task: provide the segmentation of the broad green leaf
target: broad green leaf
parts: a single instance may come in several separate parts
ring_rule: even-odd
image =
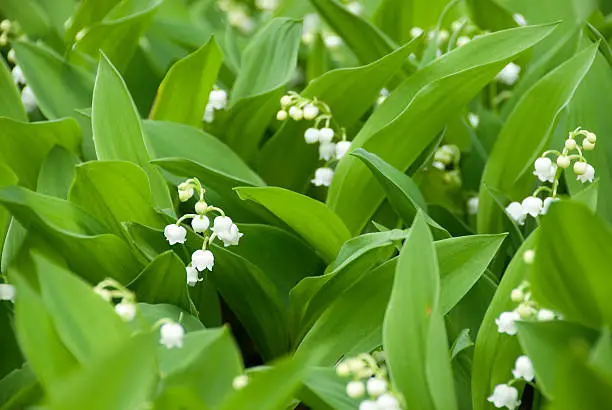
[[[505,272],[484,318],[476,339],[472,370],[472,398],[474,410],[490,409],[490,403],[486,400],[490,395],[496,385],[508,381],[508,369],[512,369],[515,360],[522,353],[516,337],[499,333],[495,320],[502,312],[514,310],[516,303],[512,302],[510,297],[512,290],[519,286],[527,278],[531,267],[524,262],[523,255],[525,251],[533,248],[536,241],[536,236],[540,236],[538,230],[531,234],[517,251]]]
[[[17,121],[27,121],[28,118],[22,104],[18,88],[16,87],[8,67],[4,61],[0,61],[0,116],[10,118]]]
[[[311,2],[318,12],[338,35],[343,39],[362,64],[367,64],[376,60],[390,53],[397,47],[386,35],[373,25],[364,19],[352,13],[336,0],[311,0]]]
[[[43,238],[66,259],[69,267],[93,283],[97,283],[107,277],[112,277],[124,283],[131,281],[141,269],[141,264],[135,257],[127,244],[118,237],[110,234],[110,230],[94,218],[90,214],[80,207],[67,201],[33,192],[26,189],[15,187],[0,189],[0,201],[12,214],[19,223],[35,232]],[[8,262],[3,253],[3,267]]]
[[[80,30],[102,20],[109,11],[118,4],[122,0],[83,0],[79,5],[72,18],[69,26],[66,30],[65,36],[65,40],[70,41],[73,39]]]
[[[10,186],[18,184],[18,179],[14,172],[4,164],[0,164],[0,187]],[[0,211],[0,250],[3,250],[7,232],[11,219],[11,215],[7,209],[2,208]]]
[[[564,356],[570,354],[573,346],[582,343],[586,346],[593,346],[597,339],[597,331],[569,322],[554,321],[550,322],[517,322],[518,337],[525,354],[530,358],[533,364],[538,385],[538,389],[543,392],[549,400],[553,400],[558,376],[563,370]]]
[[[55,327],[50,314],[43,303],[41,296],[37,294],[29,283],[20,275],[13,275],[11,279],[19,296],[15,302],[15,329],[20,347],[37,378],[46,390],[50,390],[60,380],[64,378],[78,367],[78,362],[68,349],[63,344]]]
[[[155,158],[155,163],[169,170],[184,176],[202,176],[202,182],[213,187],[232,187],[242,184],[257,186],[265,185],[262,179],[244,163],[242,159],[226,145],[213,136],[197,129],[179,124],[157,121],[144,121],[144,128],[150,142],[151,155]]]
[[[431,144],[447,122],[456,114],[513,58],[545,37],[554,29],[553,25],[518,28],[486,35],[450,52],[418,72],[399,86],[371,116],[353,142],[352,149],[362,148],[378,156],[402,172],[409,168]],[[339,163],[328,194],[327,204],[342,218],[353,233],[360,231],[383,200],[384,195],[370,171],[356,158],[346,155]]]
[[[309,48],[308,57],[306,64],[306,82],[308,83],[323,75],[327,70],[328,72],[329,58],[328,53],[321,33],[316,33]]]
[[[392,290],[383,325],[383,345],[394,386],[403,394],[409,407],[425,409],[452,409],[457,408],[445,326],[440,301],[440,277],[435,247],[423,213],[419,212],[416,217],[400,254]],[[405,344],[408,339],[412,342],[408,350]]]
[[[14,121],[8,118],[0,118],[0,145],[2,149],[0,153],[0,160],[12,170],[18,178],[21,185],[33,189],[36,184],[41,165],[53,147],[58,145],[72,152],[77,152],[80,138],[80,132],[77,122],[72,119],[68,119],[45,122],[30,123]]]
[[[516,23],[512,17],[511,12],[498,3],[497,0],[466,0],[466,4],[470,13],[471,17],[476,24],[483,29],[498,30],[516,26]]]
[[[541,305],[561,312],[567,320],[574,321],[592,327],[598,327],[604,324],[612,325],[612,301],[609,296],[612,284],[607,263],[608,256],[612,250],[612,231],[601,219],[591,213],[584,205],[567,201],[554,204],[543,220],[541,227],[542,232],[536,252],[535,268],[531,280],[534,297]],[[578,277],[575,272],[581,272]]]
[[[307,98],[316,98],[329,106],[335,121],[345,127],[352,125],[369,109],[376,100],[381,90],[398,70],[410,53],[415,51],[417,43],[412,42],[367,65],[353,68],[342,68],[331,71],[312,81],[300,94]],[[301,192],[309,185],[318,161],[317,148],[305,144],[303,139],[304,131],[313,124],[306,121],[295,122],[289,119],[263,148],[258,163],[258,169],[268,183]],[[351,105],[345,102],[351,100]]]
[[[482,183],[503,192],[512,199],[522,198],[528,195],[533,185],[532,167],[535,160],[547,147],[550,135],[559,115],[572,98],[580,83],[591,67],[597,52],[597,45],[592,45],[548,74],[532,87],[522,98],[508,118],[503,127],[489,158],[482,177]],[[493,202],[492,198],[482,190],[479,199],[478,228],[479,232],[501,232],[501,211]]]
[[[242,199],[257,202],[265,207],[282,220],[318,251],[322,258],[327,262],[333,260],[344,242],[350,238],[350,234],[340,219],[322,203],[310,198],[281,188],[271,187],[252,188],[243,187],[235,189]]]
[[[142,271],[131,286],[135,289],[136,297],[139,302],[145,302],[151,304],[166,303],[175,305],[187,311],[191,311],[191,303],[188,293],[185,266],[179,257],[173,251],[167,251],[156,258]]]
[[[200,127],[210,92],[214,84],[222,62],[222,52],[214,37],[211,37],[209,41],[191,54],[176,62],[169,70],[158,89],[156,98],[150,115],[150,119],[177,122],[196,127]]]
[[[76,171],[75,168],[79,162],[79,158],[76,154],[65,149],[60,146],[54,146],[51,150],[41,165],[36,187],[38,192],[42,194],[53,196],[63,199],[67,199],[70,187],[74,180]]]
[[[0,380],[0,410],[6,410],[24,408],[37,402],[42,398],[43,393],[40,385],[36,377],[28,364],[24,364],[23,367],[16,369]]]
[[[34,255],[34,259],[40,284],[42,297],[45,307],[51,316],[60,338],[79,362],[84,365],[90,365],[122,344],[129,338],[129,332],[127,326],[114,311],[113,306],[94,292],[92,285],[86,283],[64,268],[39,255]]]
[[[242,361],[239,350],[232,339],[228,327],[223,328],[202,330],[188,333],[184,339],[184,346],[180,349],[167,349],[163,346],[158,347],[159,364],[164,390],[157,401],[163,400],[166,395],[174,389],[180,389],[182,395],[187,390],[194,393],[207,407],[214,408],[220,406],[227,397],[234,392],[231,381],[242,372]]]
[[[118,15],[113,18],[109,17],[111,13],[103,20],[87,27],[82,38],[73,45],[74,51],[96,58],[101,50],[121,71],[125,70],[129,61],[137,47],[140,37],[148,27],[155,13],[163,0],[150,0],[143,4],[138,10],[134,10],[133,14],[125,15]],[[131,2],[123,2],[118,5],[127,4]]]
[[[244,51],[240,71],[231,93],[231,99],[234,104],[242,99],[266,93],[283,85],[291,78],[296,66],[301,30],[301,22],[284,18],[275,18],[259,31]]]
[[[119,347],[111,354],[96,361],[74,375],[64,383],[50,392],[50,409],[57,410],[76,410],[80,409],[103,410],[111,409],[120,410],[130,410],[141,407],[147,403],[154,390],[157,377],[157,372],[153,341],[150,334],[140,334],[133,337]]]
[[[270,368],[257,373],[250,376],[251,380],[244,388],[237,391],[227,398],[219,408],[222,410],[232,410],[236,409],[251,410],[275,410],[287,407],[291,401],[294,393],[299,387],[303,376],[306,370],[304,362],[294,359],[285,359],[278,362]],[[272,389],[268,386],[275,386]]]
[[[432,230],[436,238],[449,238],[450,234],[441,226],[437,222],[427,215],[427,206],[423,197],[418,187],[410,177],[399,171],[394,168],[377,156],[359,148],[351,154],[360,159],[372,172],[382,187],[389,201],[394,209],[406,224],[410,225],[419,210],[423,212],[426,218],[428,224]]]
[[[242,65],[231,93],[231,109],[223,126],[223,132],[226,143],[231,147],[244,159],[251,163],[257,151],[265,130],[273,115],[278,109],[282,88],[293,76],[296,66],[301,33],[301,22],[284,18],[277,18],[272,20],[264,27],[258,33],[244,51],[242,59]],[[243,132],[246,128],[250,132]]]
[[[470,335],[470,330],[466,328],[467,329],[463,329],[455,340],[450,350],[451,360],[456,358],[456,356],[464,350],[474,346],[474,343]]]
[[[94,90],[92,111],[91,116],[96,153],[99,160],[126,160],[140,165],[147,173],[154,203],[162,209],[173,209],[167,186],[159,170],[149,163],[151,158],[147,150],[147,141],[139,115],[125,83],[118,72],[103,54],[99,64]]]
[[[310,367],[303,380],[303,386],[298,396],[303,403],[313,408],[324,410],[354,410],[359,404],[359,399],[352,399],[346,393],[346,386],[347,380],[339,377],[336,373],[335,369],[319,367]]]
[[[137,164],[121,161],[93,161],[76,166],[76,177],[69,193],[69,200],[93,213],[108,226],[113,228],[111,232],[119,236],[126,234],[122,222],[134,222],[153,227],[161,227],[165,225],[165,219],[154,210],[146,173]]]

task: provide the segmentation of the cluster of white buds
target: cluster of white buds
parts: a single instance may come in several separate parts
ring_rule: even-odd
[[[329,50],[334,50],[340,47],[343,43],[342,38],[330,31],[324,28],[319,15],[315,13],[310,13],[303,16],[302,37],[302,42],[306,45],[311,45],[316,37],[317,33],[321,33],[325,45]]]
[[[36,98],[31,88],[27,86],[25,77],[21,68],[17,63],[16,58],[15,51],[12,49],[10,49],[7,55],[8,61],[15,65],[14,66],[11,73],[14,81],[18,88],[21,88],[21,96],[22,102],[25,108],[28,113],[33,112],[38,106]]]
[[[217,3],[218,8],[222,11],[226,13],[229,24],[239,30],[244,34],[250,34],[256,29],[256,23],[250,12],[250,10],[246,4],[233,0],[219,0]]]
[[[12,38],[14,38],[20,35],[21,31],[20,25],[17,21],[13,21],[6,19],[1,21],[0,22],[0,47],[4,47],[4,46],[8,45]]]
[[[14,303],[15,299],[15,288],[13,285],[6,283],[1,283],[0,286],[0,301],[9,301],[13,303]]]
[[[339,363],[336,368],[336,372],[340,377],[352,379],[347,383],[346,390],[348,396],[355,399],[363,399],[360,404],[359,410],[398,410],[402,409],[402,401],[400,395],[393,391],[390,387],[385,368],[380,366],[376,358],[369,354],[361,354],[356,357],[348,358]]]
[[[531,361],[527,356],[523,355],[516,358],[514,369],[512,370],[513,378],[508,383],[496,385],[493,392],[487,400],[492,403],[497,408],[501,408],[505,407],[512,410],[520,406],[521,402],[519,399],[519,391],[512,385],[520,381],[524,381],[529,383],[533,382],[535,375]]]
[[[544,186],[538,187],[531,196],[526,197],[522,202],[512,202],[506,208],[506,212],[518,225],[523,225],[527,216],[530,215],[535,218],[539,215],[545,215],[552,203],[559,200],[557,193],[562,170],[569,168],[574,160],[573,170],[580,182],[593,182],[595,175],[595,168],[583,157],[583,151],[589,151],[594,149],[597,138],[595,134],[589,131],[578,128],[570,133],[564,144],[563,151],[550,150],[545,152],[535,161],[533,174],[542,182],[552,183],[552,187]],[[543,200],[537,196],[543,192],[550,194]],[[576,137],[583,137],[581,145],[576,141]],[[555,157],[554,162],[549,156]]]
[[[195,251],[192,255],[191,262],[186,268],[187,284],[193,286],[203,279],[199,278],[199,273],[207,269],[212,272],[214,264],[214,254],[206,248],[216,239],[222,241],[225,247],[238,245],[240,239],[243,235],[230,217],[226,216],[222,209],[207,204],[204,198],[205,190],[197,178],[190,178],[178,186],[179,201],[186,202],[196,194],[199,198],[195,206],[195,214],[187,214],[178,219],[176,223],[167,225],[164,230],[164,234],[170,245],[178,243],[183,244],[186,240],[187,231],[181,224],[184,220],[191,219],[191,226],[194,232],[205,236],[201,249]],[[210,219],[207,215],[211,213],[217,213],[211,229]],[[209,229],[213,232],[208,235]]]
[[[551,310],[543,308],[535,301],[532,298],[529,281],[523,281],[518,287],[512,290],[511,295],[511,300],[519,305],[513,310],[501,313],[499,317],[494,320],[498,328],[498,332],[507,334],[512,336],[517,334],[518,330],[516,325],[516,321],[549,321],[562,318],[560,314],[556,313]],[[523,260],[528,264],[532,264],[536,253],[532,250],[528,250],[523,255]]]
[[[97,284],[92,290],[107,302],[113,303],[117,302],[115,305],[115,311],[124,321],[131,322],[136,317],[137,309],[136,299],[134,294],[114,279],[108,278]]]
[[[225,90],[215,87],[210,93],[203,117],[203,121],[207,123],[212,123],[214,120],[214,114],[215,110],[222,110],[227,107],[228,99],[227,93]]]
[[[461,159],[461,153],[459,148],[455,145],[442,145],[435,151],[432,165],[433,167],[443,172],[443,181],[448,184],[459,186],[462,184],[459,164]]]
[[[303,97],[296,93],[292,92],[282,97],[280,101],[282,108],[277,114],[277,120],[283,121],[289,117],[296,121],[306,120],[314,122],[313,126],[307,129],[304,134],[304,139],[307,144],[314,144],[319,143],[319,159],[325,161],[325,166],[318,168],[315,172],[315,177],[311,182],[316,186],[329,186],[333,178],[334,172],[331,166],[345,155],[350,148],[351,142],[346,140],[346,133],[344,127],[340,131],[340,137],[337,139],[337,134],[331,126],[332,114],[328,105],[321,101],[315,98],[311,100]]]

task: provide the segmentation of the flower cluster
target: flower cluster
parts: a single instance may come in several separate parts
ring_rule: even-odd
[[[401,401],[401,397],[390,388],[385,368],[379,365],[375,357],[369,354],[360,354],[359,356],[346,359],[337,365],[336,372],[340,377],[352,379],[347,384],[346,389],[347,395],[352,398],[363,398],[359,406],[359,410],[399,410],[402,408]]]
[[[106,301],[110,303],[116,303],[114,306],[115,311],[120,318],[127,322],[133,321],[137,314],[137,302],[134,294],[118,282],[110,278],[108,278],[94,286],[93,291]],[[170,349],[175,347],[180,348],[183,346],[183,339],[185,332],[182,326],[168,318],[162,318],[152,328],[160,327],[160,343]]]
[[[318,14],[314,13],[310,13],[305,15],[303,19],[302,42],[307,45],[312,44],[318,32],[321,33],[325,46],[331,50],[335,50],[343,44],[342,38],[324,27]],[[358,1],[343,2],[347,10],[356,15],[361,15],[364,9],[363,5]]]
[[[346,133],[344,129],[340,129],[340,136],[335,143],[334,141],[337,135],[333,128],[331,128],[332,115],[329,106],[323,102],[316,99],[307,99],[294,92],[291,92],[281,98],[281,109],[277,114],[277,120],[283,121],[290,117],[296,121],[306,120],[314,122],[313,126],[307,129],[304,134],[304,139],[307,144],[314,144],[319,143],[319,156],[320,160],[326,161],[325,166],[318,168],[315,172],[315,177],[311,182],[316,186],[330,186],[334,173],[331,165],[343,157],[347,153],[351,146],[351,142],[346,140]]]
[[[461,159],[461,153],[459,149],[456,145],[442,145],[435,151],[432,166],[443,172],[443,181],[448,184],[459,186],[462,184],[459,164]]]
[[[250,10],[246,4],[233,0],[219,0],[217,3],[218,8],[222,11],[226,13],[229,24],[239,30],[244,34],[250,34],[255,30],[256,26],[255,20],[251,15]]]
[[[6,283],[2,283],[1,285],[0,283],[0,301],[9,301],[14,303],[15,299],[15,287],[12,285]]]
[[[7,19],[0,21],[0,47],[6,46],[11,40],[11,38],[17,38],[21,33],[21,29],[20,24],[16,21],[11,21]]]
[[[187,283],[191,286],[202,280],[199,276],[199,272],[206,270],[212,271],[214,264],[214,254],[207,249],[214,239],[220,240],[226,247],[238,244],[240,239],[243,235],[230,217],[226,216],[222,209],[207,204],[204,198],[205,190],[197,178],[190,178],[178,186],[179,201],[186,202],[196,194],[200,199],[195,205],[195,214],[187,214],[178,219],[176,223],[167,225],[164,230],[164,234],[170,245],[178,243],[182,244],[186,242],[187,230],[180,224],[187,219],[191,219],[191,226],[194,232],[204,235],[204,241],[201,249],[195,251],[192,255],[190,264],[186,268]],[[214,218],[212,229],[208,215],[212,213],[220,214]],[[208,235],[209,229],[212,233]]]
[[[215,110],[222,110],[227,107],[228,97],[226,91],[215,87],[210,93],[203,117],[203,121],[207,123],[212,123],[214,120],[214,114]]]
[[[497,408],[501,408],[505,407],[512,410],[518,407],[521,403],[518,397],[520,392],[512,385],[522,380],[528,382],[532,382],[536,376],[530,359],[526,356],[522,355],[516,359],[514,369],[512,370],[513,378],[508,383],[496,385],[493,392],[487,400],[492,403]]]
[[[14,66],[11,73],[14,81],[18,88],[22,87],[21,92],[21,99],[23,104],[25,108],[28,113],[35,111],[38,105],[36,98],[32,90],[26,83],[26,79],[21,68],[17,63],[16,58],[15,51],[12,49],[8,51],[7,57],[10,63],[14,64]],[[1,24],[9,20],[4,20]]]
[[[574,160],[572,169],[581,183],[594,181],[595,169],[583,156],[583,151],[589,151],[594,149],[597,138],[595,134],[589,131],[578,128],[570,133],[564,144],[564,148],[562,152],[551,150],[545,152],[535,161],[533,174],[542,182],[552,183],[552,187],[544,186],[538,187],[532,195],[527,197],[521,202],[512,202],[506,208],[506,212],[518,225],[523,225],[527,216],[530,215],[535,218],[539,215],[545,215],[552,203],[559,200],[557,193],[561,171],[571,167]],[[550,194],[543,200],[537,196],[543,192]],[[581,144],[575,139],[582,137]],[[553,156],[554,161],[549,157]]]

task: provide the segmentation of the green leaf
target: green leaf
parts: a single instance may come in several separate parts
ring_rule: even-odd
[[[134,222],[153,227],[161,227],[165,225],[165,219],[154,210],[150,191],[147,176],[141,168],[133,163],[121,161],[94,161],[82,164],[76,167],[76,177],[69,193],[69,200],[94,214],[108,226],[112,228],[112,232],[119,236],[125,235],[125,231],[122,225],[123,222]]]
[[[327,262],[333,260],[344,242],[350,238],[350,234],[340,219],[322,203],[310,198],[281,188],[271,187],[252,188],[242,187],[235,190],[243,200],[251,200],[264,206],[288,225],[320,253],[322,258]]]
[[[11,219],[11,215],[7,209],[2,208],[0,211],[0,250],[3,250],[6,239],[7,232]],[[4,164],[0,164],[0,187],[10,186],[18,184],[18,179],[14,172]]]
[[[162,209],[172,209],[172,204],[166,184],[159,170],[149,163],[151,159],[147,150],[147,142],[139,115],[125,83],[118,72],[103,54],[99,64],[94,90],[92,112],[91,116],[96,152],[99,160],[123,160],[133,162],[141,166],[147,173],[155,204]]]
[[[228,396],[233,393],[232,382],[234,378],[242,373],[242,366],[240,353],[226,326],[222,328],[186,333],[182,349],[167,349],[163,346],[158,347],[159,364],[164,390],[157,401],[163,400],[173,389],[180,389],[182,396],[186,390],[193,393],[207,406],[211,408],[218,408]]]
[[[152,329],[160,319],[170,319],[177,322],[180,320],[181,324],[187,332],[194,332],[204,329],[204,325],[195,317],[179,307],[169,304],[158,304],[138,303],[139,310],[143,318]]]
[[[599,370],[605,373],[609,376],[612,375],[612,338],[610,330],[606,326],[602,331],[590,354],[590,363]]]
[[[506,9],[495,0],[466,0],[466,4],[473,20],[477,25],[483,29],[498,30],[516,26],[516,25],[509,10]]]
[[[608,255],[612,252],[612,231],[601,219],[591,213],[584,205],[567,201],[563,201],[551,207],[550,211],[542,221],[541,228],[542,232],[536,252],[535,268],[531,280],[534,299],[543,306],[561,312],[567,320],[574,321],[592,327],[599,327],[604,324],[612,324],[612,302],[609,295],[612,290],[609,270],[607,266]],[[581,272],[578,277],[575,272]]]
[[[532,165],[536,158],[547,148],[550,136],[560,114],[570,101],[593,62],[597,51],[597,46],[593,45],[576,55],[540,80],[524,95],[506,121],[491,153],[483,174],[482,183],[501,191],[513,199],[522,198],[528,195],[533,185]],[[503,212],[494,204],[492,198],[481,190],[479,199],[478,228],[480,232],[498,232],[502,230],[500,219]]]
[[[17,121],[27,121],[28,118],[22,103],[18,88],[16,87],[8,67],[4,61],[0,61],[0,116],[10,118]]]
[[[33,255],[40,284],[43,302],[46,309],[50,314],[57,330],[60,338],[79,362],[85,365],[90,365],[122,344],[129,338],[129,332],[127,326],[114,311],[113,306],[94,293],[93,287],[72,274],[64,268],[39,255]]]
[[[20,347],[40,383],[49,391],[60,380],[76,369],[78,364],[75,358],[62,342],[52,320],[51,316],[43,302],[41,296],[37,294],[29,283],[20,275],[13,275],[11,279],[19,296],[15,302],[15,329]]]
[[[512,302],[510,297],[512,290],[519,286],[527,277],[531,267],[523,261],[523,254],[526,250],[533,249],[536,238],[539,234],[539,229],[530,235],[518,250],[506,270],[486,313],[476,339],[472,370],[472,398],[474,410],[490,409],[490,403],[486,400],[497,384],[508,382],[508,369],[512,368],[515,360],[522,353],[516,337],[499,333],[495,320],[502,312],[514,310],[516,303]]]
[[[574,323],[558,321],[550,322],[517,322],[518,338],[525,353],[529,357],[533,364],[538,385],[538,389],[551,401],[555,398],[553,392],[557,391],[557,380],[563,369],[564,358],[571,353],[573,347],[579,344],[592,347],[597,339],[597,332]]]
[[[240,72],[232,89],[231,98],[233,105],[240,100],[269,92],[285,84],[293,75],[296,65],[301,33],[301,21],[284,18],[275,18],[259,31],[244,50]]]
[[[137,47],[141,36],[147,29],[162,0],[149,0],[145,2],[122,2],[102,21],[93,24],[87,28],[82,38],[74,44],[73,49],[78,52],[96,58],[101,50],[117,66],[120,71],[124,71]],[[132,3],[140,3],[140,7],[136,10],[130,10],[130,14],[123,14],[119,12],[121,5],[128,5]],[[115,15],[111,17],[114,11]]]
[[[459,353],[475,345],[470,335],[470,329],[467,328],[462,330],[455,340],[450,350],[451,356],[451,360],[455,359]]]
[[[447,122],[451,119],[514,57],[544,38],[553,30],[554,25],[517,28],[483,36],[443,56],[405,81],[389,97],[371,116],[353,142],[353,149],[361,147],[378,156],[400,171],[405,171],[416,161],[431,144]],[[327,204],[342,218],[353,233],[360,231],[383,200],[384,194],[370,171],[356,158],[346,155],[338,165],[328,195]]]
[[[392,52],[397,46],[383,33],[373,25],[361,17],[354,14],[348,10],[336,0],[310,0],[311,3],[330,26],[346,43],[362,64],[367,64],[384,56]]]
[[[122,0],[83,0],[79,5],[73,16],[72,15],[71,23],[66,30],[65,39],[69,41],[73,39],[80,30],[102,20],[106,14]]]
[[[151,304],[166,303],[175,305],[187,311],[191,311],[191,303],[187,289],[185,266],[179,257],[173,251],[167,251],[156,258],[142,271],[131,286],[135,289],[136,297],[139,302],[145,302]]]
[[[157,374],[153,339],[150,334],[140,334],[133,337],[117,348],[112,354],[99,359],[71,377],[55,389],[50,392],[50,409],[59,410],[76,410],[80,409],[103,410],[109,409],[122,410],[132,410],[141,406],[148,401],[154,390]]]
[[[347,380],[339,377],[336,373],[335,369],[319,367],[310,367],[303,380],[303,387],[298,396],[302,402],[312,408],[330,410],[354,410],[359,404],[359,400],[350,398],[346,393],[346,386]]]
[[[440,277],[435,247],[423,213],[419,211],[400,254],[393,286],[383,325],[383,344],[391,377],[395,386],[404,396],[409,407],[425,409],[457,409],[445,327],[440,302]],[[406,349],[405,342],[411,340],[411,349]]]
[[[200,127],[210,92],[214,84],[222,62],[222,52],[215,38],[211,37],[209,41],[192,53],[175,63],[169,70],[158,89],[156,98],[150,115],[151,119],[177,122],[196,127]]]
[[[155,159],[153,162],[181,176],[201,176],[201,180],[206,184],[216,188],[231,187],[246,184],[256,186],[266,185],[262,179],[244,163],[242,159],[226,145],[213,136],[197,129],[179,124],[157,121],[144,121],[144,128],[150,142],[151,154]]]
[[[43,393],[40,385],[29,365],[24,364],[23,367],[16,369],[0,380],[0,409],[5,410],[24,408],[37,402],[42,398]]]
[[[359,148],[351,154],[361,160],[372,172],[382,187],[391,205],[406,224],[410,225],[419,210],[423,212],[426,217],[427,222],[436,238],[449,238],[450,234],[427,214],[427,206],[423,197],[418,187],[410,177],[392,167],[376,155],[370,153],[360,148]]]
[[[37,183],[37,192],[43,194],[57,197],[63,199],[67,199],[70,187],[74,180],[76,171],[75,168],[79,162],[79,158],[76,154],[65,149],[60,146],[54,146],[51,150],[41,165]]]
[[[316,98],[329,106],[335,120],[343,126],[347,127],[359,120],[378,98],[380,91],[388,82],[411,53],[416,50],[417,42],[412,42],[370,64],[353,68],[342,68],[331,71],[312,81],[300,95],[309,98]],[[318,155],[315,147],[306,145],[301,137],[310,125],[307,121],[296,122],[289,119],[263,148],[258,163],[258,169],[269,184],[275,185],[301,192],[310,184],[310,180],[318,162]],[[351,100],[351,105],[345,102]],[[278,100],[275,107],[278,109]]]
[[[278,362],[272,367],[252,375],[250,377],[249,383],[244,388],[237,391],[226,399],[219,408],[222,410],[232,410],[236,409],[251,410],[277,410],[288,406],[295,391],[299,388],[302,377],[306,371],[303,362],[293,359],[285,359]]]
[[[33,189],[36,184],[41,165],[53,147],[58,145],[72,152],[77,152],[80,138],[80,131],[77,123],[72,119],[33,123],[18,122],[8,118],[0,118],[0,144],[2,148],[0,155],[1,162],[11,168],[23,186]]]

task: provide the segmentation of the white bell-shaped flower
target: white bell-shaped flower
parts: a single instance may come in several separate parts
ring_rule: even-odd
[[[396,397],[391,394],[387,393],[380,396],[376,401],[379,410],[400,410],[400,406],[399,402]]]
[[[521,204],[525,212],[534,217],[539,216],[543,208],[543,202],[539,197],[529,196],[524,199]]]
[[[549,208],[552,203],[557,202],[561,199],[558,198],[548,197],[544,199],[541,214],[544,215],[547,213]]]
[[[341,46],[343,42],[341,37],[340,37],[336,35],[325,35],[324,40],[325,46],[333,50],[334,49],[336,49]]]
[[[321,143],[319,146],[319,158],[322,160],[328,161],[329,160],[335,156],[336,148],[336,144],[332,142],[328,142],[326,143]]]
[[[508,409],[512,410],[518,407],[522,403],[518,399],[518,390],[511,386],[504,384],[500,384],[495,387],[492,395],[488,397],[488,401],[492,403],[497,408],[507,407]]]
[[[330,168],[322,167],[324,168],[318,168],[315,172],[315,178],[310,181],[316,186],[330,186],[334,175],[334,171]]]
[[[512,371],[513,376],[517,379],[523,379],[527,381],[532,381],[535,377],[533,366],[531,360],[527,356],[523,355],[517,358],[514,369]]]
[[[304,119],[308,120],[312,120],[316,118],[319,113],[319,110],[315,105],[311,104],[307,104],[303,109],[303,113]]]
[[[527,24],[527,22],[524,16],[521,14],[520,14],[517,13],[512,16],[515,22],[520,26],[526,26]]]
[[[351,146],[351,142],[349,141],[341,141],[336,144],[335,149],[335,154],[337,159],[340,159],[344,157],[349,150]]]
[[[214,264],[214,257],[213,253],[209,250],[196,250],[192,255],[192,266],[198,270],[198,271],[202,271],[206,269],[212,271]]]
[[[319,141],[319,130],[316,128],[309,128],[305,131],[304,136],[305,142],[308,144],[313,144]]]
[[[380,410],[379,407],[375,401],[371,400],[365,400],[361,402],[359,406],[359,410]]]
[[[175,245],[173,244],[179,243],[183,244],[186,240],[187,230],[183,227],[175,224],[171,224],[166,226],[164,230],[164,234],[170,245]]]
[[[24,85],[26,84],[26,80],[24,75],[19,65],[15,65],[15,66],[12,70],[12,76],[14,81],[16,85]]]
[[[514,63],[509,63],[497,74],[496,79],[500,82],[510,86],[514,85],[517,81],[519,77],[521,71],[521,67]]]
[[[348,396],[352,398],[357,398],[362,397],[365,393],[365,386],[363,382],[354,380],[349,382],[346,387],[346,391]]]
[[[537,314],[537,320],[540,321],[551,321],[555,319],[555,313],[552,311],[548,309],[540,309]]]
[[[160,343],[165,346],[169,349],[174,348],[182,348],[183,344],[183,340],[185,332],[183,328],[180,324],[176,323],[166,323],[161,326],[160,331]]]
[[[506,213],[519,225],[523,225],[526,218],[527,213],[519,202],[511,202],[505,209]]]
[[[320,129],[319,134],[319,141],[322,143],[327,143],[331,142],[335,135],[334,129],[327,127],[324,128]]]
[[[212,123],[214,120],[214,109],[211,104],[207,104],[205,108],[205,112],[204,112],[202,120],[207,123]]]
[[[136,314],[136,304],[126,301],[122,301],[115,306],[115,311],[124,321],[129,322],[135,318]]]
[[[587,164],[583,174],[581,175],[577,175],[577,180],[583,183],[588,182],[593,182],[595,175],[595,170],[593,166],[589,164]]]
[[[372,377],[368,380],[366,385],[368,394],[371,396],[377,397],[387,392],[388,385],[386,380],[379,378]]]
[[[535,169],[533,173],[542,182],[553,182],[555,175],[557,171],[557,166],[553,163],[551,159],[547,157],[539,157],[535,162],[534,167]]]
[[[287,119],[288,115],[287,111],[283,110],[279,110],[277,113],[276,118],[278,121],[283,121]]]
[[[479,203],[479,198],[477,197],[473,197],[467,200],[467,208],[468,214],[472,215],[476,215],[478,213]]]
[[[14,302],[15,298],[15,288],[13,285],[7,284],[0,284],[0,301],[7,301]]]
[[[24,106],[27,112],[29,113],[35,110],[38,107],[36,97],[33,92],[31,88],[29,86],[25,86],[27,87],[24,87],[21,93],[21,99]]]
[[[227,105],[228,98],[226,90],[217,89],[210,92],[209,97],[208,104],[213,108],[219,110],[224,109]]]
[[[187,284],[192,287],[196,285],[199,281],[199,274],[197,269],[191,266],[188,266],[184,269],[186,269],[186,276]]]
[[[232,226],[233,222],[231,218],[226,216],[217,216],[214,220],[213,224],[213,228],[212,228],[214,233],[219,234],[219,233],[227,230]]]
[[[181,202],[185,202],[192,198],[194,194],[194,188],[190,186],[183,189],[179,189],[178,191],[179,199]]]
[[[283,95],[285,96],[281,97],[280,102],[281,106],[285,108],[290,106],[291,105],[293,100],[291,96],[289,95]]]
[[[199,233],[203,233],[208,229],[210,225],[210,221],[208,217],[204,215],[198,215],[192,219],[191,225],[194,232]]]
[[[503,312],[499,317],[495,319],[495,322],[498,327],[498,333],[505,333],[509,335],[515,335],[517,332],[516,321],[521,319],[519,313],[512,311],[508,312]]]
[[[292,106],[289,110],[289,115],[293,120],[298,121],[302,120],[304,116],[303,111],[299,108],[295,106]]]
[[[239,228],[233,223],[227,231],[221,232],[216,236],[223,241],[225,247],[238,245],[240,239],[243,235],[243,233],[239,232]]]
[[[345,362],[341,362],[343,363],[339,363],[336,368],[336,374],[341,377],[346,377],[350,375],[351,371],[347,363]]]
[[[358,1],[353,1],[346,5],[347,9],[352,13],[356,15],[360,15],[363,13],[364,9],[363,5]]]

